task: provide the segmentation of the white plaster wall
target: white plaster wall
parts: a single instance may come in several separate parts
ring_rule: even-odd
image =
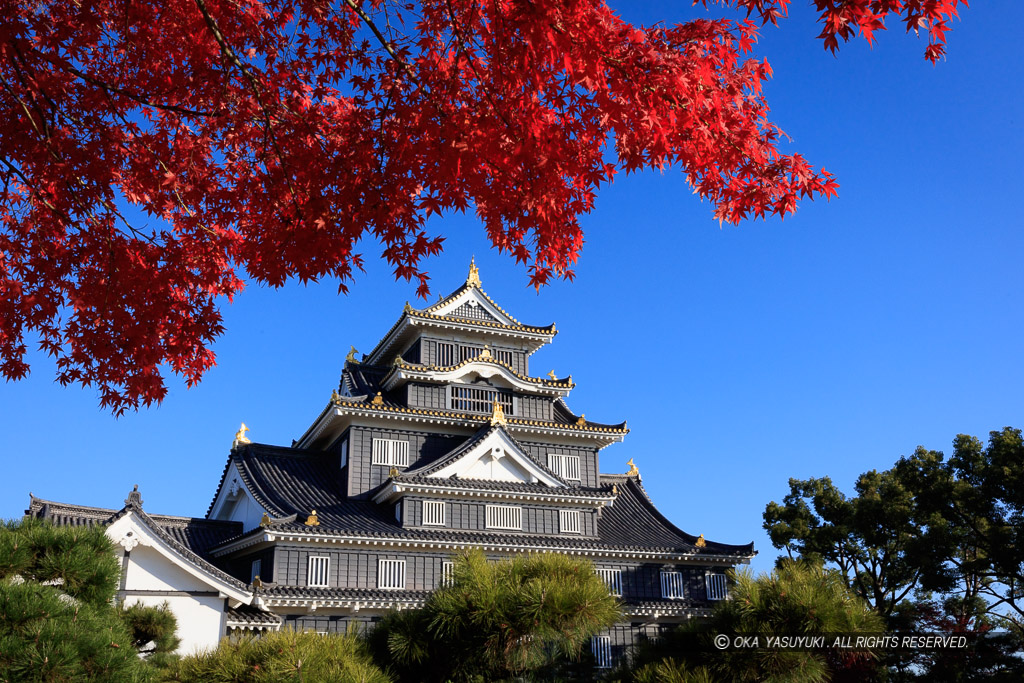
[[[167,603],[177,620],[177,635],[182,640],[177,653],[184,655],[194,654],[201,651],[216,648],[225,629],[224,599],[216,596],[138,596],[128,595],[125,600],[126,607],[138,603],[151,606],[158,606]]]
[[[210,591],[211,587],[205,582],[177,566],[151,547],[140,545],[132,549],[125,572],[126,580],[125,589],[130,590],[195,591]]]

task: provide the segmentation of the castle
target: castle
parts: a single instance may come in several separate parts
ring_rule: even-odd
[[[251,443],[242,424],[205,519],[152,515],[143,510],[140,492],[132,491],[121,510],[84,507],[32,498],[27,514],[63,524],[103,524],[122,554],[121,600],[159,604],[166,601],[177,614],[185,651],[215,646],[221,637],[243,631],[292,628],[328,633],[368,627],[387,610],[417,607],[450,577],[453,553],[476,546],[495,558],[518,553],[558,552],[586,557],[622,605],[624,621],[591,641],[595,666],[610,667],[642,638],[654,636],[663,628],[707,613],[714,601],[727,598],[726,570],[753,557],[753,545],[726,545],[683,532],[664,517],[648,498],[635,465],[625,474],[599,473],[600,451],[626,437],[627,425],[596,422],[570,410],[564,400],[575,386],[571,377],[530,375],[530,357],[556,337],[555,326],[527,326],[509,315],[483,291],[478,269],[472,264],[466,283],[433,305],[418,310],[407,304],[398,319],[368,354],[348,353],[337,390],[301,437],[289,447]]]

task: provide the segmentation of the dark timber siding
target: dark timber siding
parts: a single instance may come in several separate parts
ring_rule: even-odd
[[[308,557],[313,556],[330,557],[329,578],[329,587],[376,589],[378,585],[378,560],[405,560],[405,590],[433,590],[440,584],[443,561],[451,561],[451,556],[443,553],[408,553],[359,551],[292,545],[278,546],[277,563],[278,583],[302,587],[307,586]]]
[[[418,350],[419,360],[415,361],[407,358],[410,362],[418,362],[425,365],[438,365],[437,343],[448,343],[453,344],[457,347],[461,344],[482,347],[486,342],[482,341],[462,342],[446,339],[423,336],[419,341],[420,346]],[[528,374],[528,363],[526,354],[522,349],[491,343],[490,348],[494,357],[499,358],[498,351],[506,351],[511,352],[511,369],[520,374]],[[455,352],[454,364],[458,364],[460,355],[456,347]]]
[[[388,479],[390,466],[372,465],[372,440],[376,438],[406,440],[410,443],[409,449],[410,467],[418,467],[454,449],[466,438],[464,437],[440,435],[420,432],[361,427],[352,427],[350,431],[348,486],[349,496],[356,498],[368,498],[367,492],[375,488]]]
[[[598,475],[598,449],[581,447],[520,441],[520,443],[536,462],[547,466],[547,454],[576,455],[580,457],[580,485],[591,487],[599,486]]]
[[[410,383],[407,387],[407,399],[409,407],[429,409],[448,409],[447,387],[444,385],[433,385]]]
[[[518,416],[530,419],[535,419],[548,421],[552,420],[553,414],[553,399],[546,397],[529,396],[517,394],[517,406],[519,410]]]

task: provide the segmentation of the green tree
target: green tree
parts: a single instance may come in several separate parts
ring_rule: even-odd
[[[813,649],[784,649],[771,647],[767,639],[776,636],[808,636],[862,634],[880,634],[884,629],[883,621],[866,602],[849,589],[840,574],[814,563],[785,560],[772,573],[755,576],[749,571],[736,572],[729,600],[717,603],[710,620],[684,625],[639,653],[632,679],[641,683],[689,683],[749,681],[808,683],[845,680],[868,681],[880,669],[875,652],[834,649],[827,638],[823,647]],[[738,634],[758,638],[758,647],[719,647],[714,642],[715,636],[734,636]]]
[[[590,637],[620,620],[620,608],[587,560],[555,554],[526,555],[489,563],[482,551],[473,550],[456,557],[451,585],[432,593],[422,609],[396,613],[385,619],[371,635],[378,653],[392,662],[401,680],[430,681],[502,680],[528,673],[539,674],[560,669],[566,660],[578,659]]]
[[[137,655],[131,631],[112,604],[116,589],[119,572],[112,545],[100,527],[57,527],[31,520],[6,522],[0,528],[0,682],[29,681],[98,681],[107,682],[152,680],[152,669]]]
[[[184,657],[171,663],[165,670],[163,680],[192,683],[282,683],[287,682],[390,683],[391,678],[374,663],[363,639],[356,634],[330,635],[285,630],[232,641],[224,639],[215,650]]]

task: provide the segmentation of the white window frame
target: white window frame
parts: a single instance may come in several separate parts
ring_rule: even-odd
[[[576,510],[559,510],[559,527],[560,533],[567,534],[582,534],[582,515],[580,511]]]
[[[547,457],[548,464],[548,468],[557,475],[567,480],[581,481],[581,458],[577,455],[570,455],[549,453]]]
[[[396,521],[401,524],[403,520],[402,519],[402,502],[400,501],[395,504],[395,513]]]
[[[340,456],[340,462],[339,469],[343,468],[347,465],[348,459],[348,440],[347,438],[341,443]]]
[[[521,506],[499,505],[486,504],[485,509],[485,526],[489,529],[522,530],[522,510]]]
[[[406,582],[406,560],[379,559],[378,564],[377,589],[397,590],[404,589]]]
[[[257,577],[259,577],[261,573],[261,559],[256,559],[252,560],[251,565],[251,574],[250,583],[253,583]]]
[[[662,598],[667,599],[684,599],[686,596],[685,577],[683,573],[679,571],[669,570],[663,570],[660,572],[661,592]]]
[[[604,669],[608,669],[612,668],[611,646],[611,636],[593,636],[591,639],[591,650],[594,657],[596,668]]]
[[[602,580],[608,588],[610,594],[617,597],[623,596],[622,585],[622,570],[617,568],[596,568],[595,572]]]
[[[450,587],[454,581],[454,562],[450,560],[442,560],[441,574],[439,583],[439,587]]]
[[[330,556],[314,556],[312,555],[308,557],[307,568],[307,587],[328,587],[330,580]]]
[[[371,464],[376,465],[400,467],[408,467],[409,463],[409,455],[410,445],[408,440],[380,438],[372,438],[372,455]]]
[[[446,503],[443,501],[423,501],[422,514],[422,524],[425,526],[446,526]]]
[[[728,598],[728,586],[726,574],[719,572],[707,572],[705,575],[705,583],[707,599],[716,601],[720,600],[724,600]]]

